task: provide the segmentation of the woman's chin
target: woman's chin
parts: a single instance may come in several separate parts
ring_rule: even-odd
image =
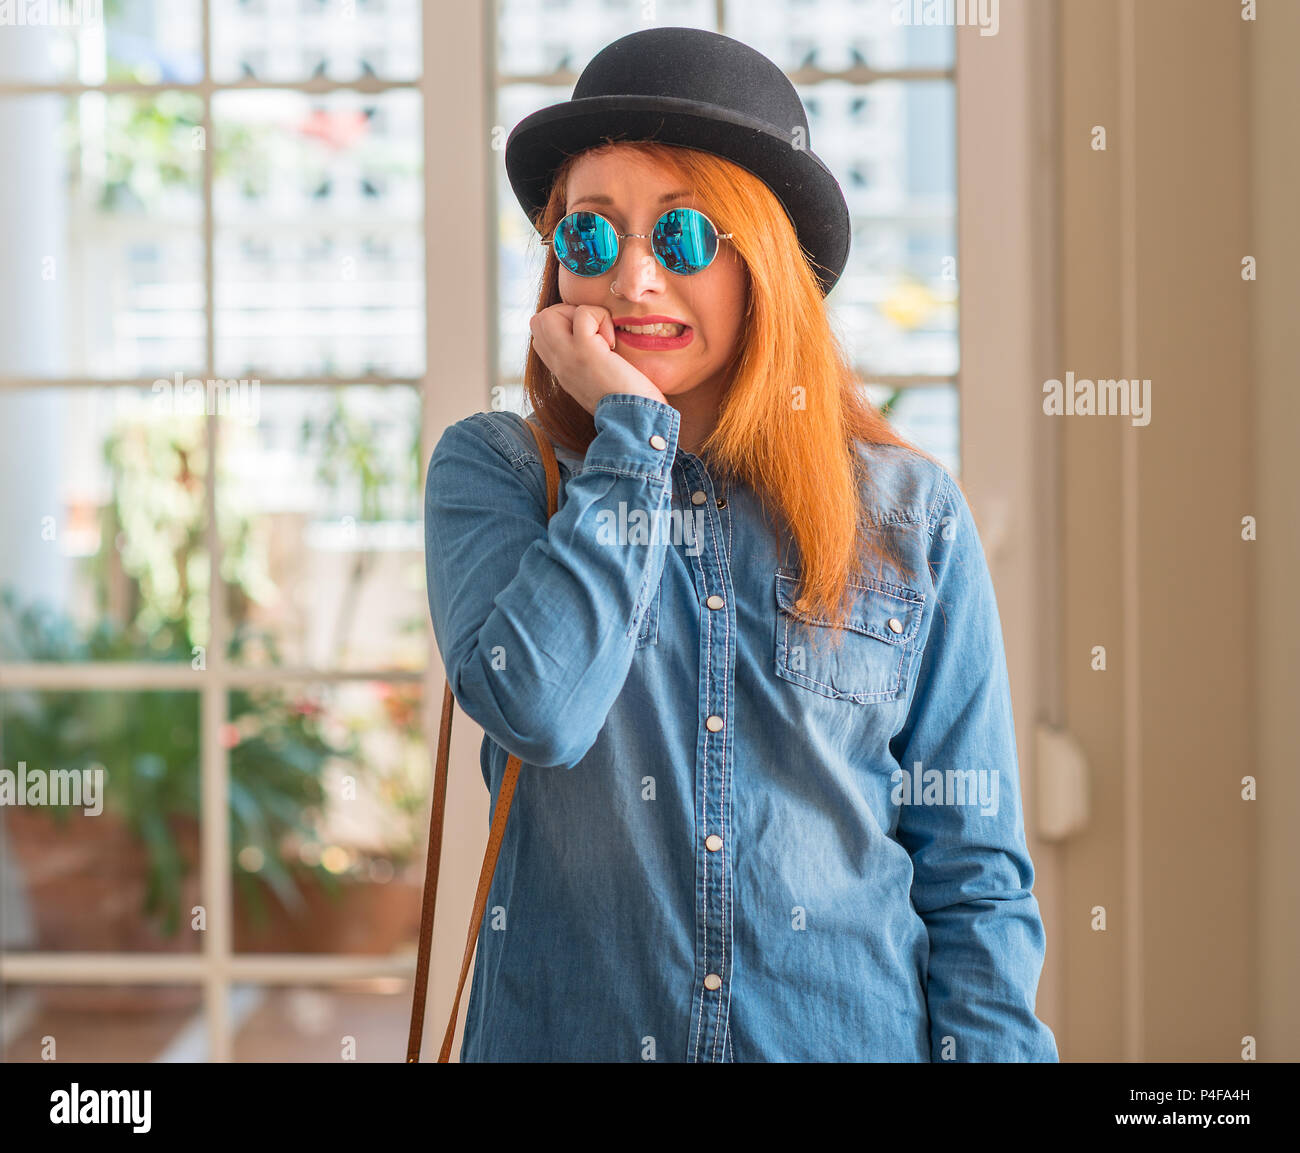
[[[666,398],[681,397],[697,388],[703,382],[690,378],[685,379],[679,374],[663,372],[647,371],[646,366],[638,365],[643,374],[653,383]]]

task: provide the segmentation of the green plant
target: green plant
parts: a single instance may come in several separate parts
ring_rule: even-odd
[[[160,917],[164,934],[175,935],[181,922],[180,883],[187,869],[179,851],[177,819],[198,822],[198,771],[199,700],[197,692],[8,692],[4,696],[3,737],[6,754],[43,768],[84,769],[101,766],[107,770],[106,810],[117,814],[148,851],[149,875],[145,912]],[[233,875],[257,922],[266,922],[259,876],[289,908],[301,899],[280,852],[286,836],[315,840],[315,820],[324,802],[323,771],[330,757],[355,757],[355,737],[337,744],[322,733],[317,702],[272,691],[235,691],[230,694],[230,731],[248,734],[229,749],[232,860],[250,847],[257,850],[262,864],[255,874],[237,867]],[[42,605],[20,607],[11,589],[0,594],[0,610],[7,650],[26,660],[69,662],[165,659],[189,662],[189,648],[182,621],[165,622],[175,641],[168,651],[132,640],[125,629],[103,620],[83,638],[69,619]],[[315,878],[329,889],[338,882],[327,870],[313,866]],[[61,825],[72,815],[68,809],[51,805],[47,812]]]
[[[101,209],[112,212],[130,211],[147,212],[156,207],[158,198],[171,188],[184,188],[197,195],[202,154],[197,133],[202,121],[202,101],[189,92],[164,91],[149,99],[110,97],[104,104],[102,135],[97,142],[102,152],[102,169],[90,191],[96,195]],[[96,143],[81,121],[82,110],[76,101],[68,101],[62,128],[63,143],[74,171],[80,170],[76,150]]]
[[[317,480],[337,499],[341,486],[353,485],[362,523],[380,521],[385,513],[385,497],[394,492],[408,507],[400,510],[409,516],[418,502],[421,465],[420,422],[412,421],[404,454],[395,460],[380,448],[373,424],[349,411],[344,396],[335,391],[327,417],[320,422],[305,417],[300,428],[300,446],[303,451],[313,450],[318,456]],[[333,649],[338,663],[344,659],[361,588],[374,566],[374,556],[360,548],[355,553],[336,622]],[[423,627],[423,619],[407,623],[411,629]]]
[[[0,593],[0,650],[13,660],[62,663],[168,661],[188,667],[200,661],[208,637],[209,559],[204,545],[206,450],[200,419],[123,420],[103,444],[113,498],[101,511],[102,546],[91,569],[98,622],[87,630],[43,603],[21,605],[11,588]],[[106,807],[118,813],[148,852],[149,884],[144,912],[162,917],[162,931],[173,935],[180,925],[180,885],[184,872],[176,823],[198,820],[198,692],[86,693],[9,691],[4,695],[0,729],[5,758],[47,768],[78,769],[102,765],[109,773]],[[358,760],[358,732],[331,736],[319,701],[272,688],[230,692],[228,720],[222,730],[229,752],[232,862],[254,850],[256,872],[235,865],[233,877],[256,923],[265,924],[265,885],[290,909],[303,899],[281,852],[286,841],[318,842],[317,823],[325,798],[324,774],[331,757]],[[241,602],[270,581],[246,517],[222,517],[223,572],[231,619],[241,619]],[[228,657],[238,663],[246,646],[259,645],[272,664],[281,662],[274,637],[244,627],[234,638]],[[378,788],[401,812],[414,811],[418,784],[378,780]],[[395,699],[388,693],[384,703],[395,726],[419,739],[418,711],[406,707],[394,715]],[[340,879],[323,866],[294,866],[334,894]],[[60,823],[72,814],[52,807],[46,811]]]
[[[890,419],[895,405],[902,396],[904,390],[900,388],[894,388],[879,406],[879,411],[887,420]]]

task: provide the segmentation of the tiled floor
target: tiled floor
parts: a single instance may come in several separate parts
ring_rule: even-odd
[[[389,978],[332,987],[235,986],[230,1000],[235,1060],[262,1062],[317,1062],[347,1060],[366,1062],[403,1062],[411,1007],[409,982]],[[54,1059],[67,1062],[207,1061],[206,1021],[201,1000],[191,1008],[157,1003],[164,994],[176,994],[177,989],[139,990],[131,1004],[112,1006],[115,991],[110,987],[7,988],[3,1008],[5,1062],[44,1061],[44,1037],[54,1038]],[[96,994],[104,1000],[101,1007],[91,1008]],[[50,1003],[48,996],[59,996],[63,1004]]]

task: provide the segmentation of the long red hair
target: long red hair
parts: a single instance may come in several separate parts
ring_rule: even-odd
[[[800,563],[800,604],[808,613],[842,626],[849,608],[850,578],[872,567],[879,574],[886,556],[898,572],[908,571],[882,535],[864,524],[862,490],[872,482],[855,442],[894,445],[935,459],[898,435],[865,395],[830,320],[811,260],[801,247],[789,217],[771,190],[752,173],[718,156],[698,150],[653,142],[613,141],[595,149],[624,148],[662,163],[693,188],[697,203],[724,234],[729,232],[748,273],[747,312],[729,369],[730,383],[721,401],[716,426],[697,451],[721,477],[747,484],[781,517],[796,542]],[[523,383],[529,404],[554,441],[583,453],[596,434],[593,416],[559,386],[529,340]],[[582,153],[569,156],[559,168],[548,202],[533,225],[548,237],[565,212],[569,171]],[[561,303],[558,259],[548,246],[536,311]]]

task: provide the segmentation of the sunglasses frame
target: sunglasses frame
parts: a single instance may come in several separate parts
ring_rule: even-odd
[[[645,238],[651,240],[651,250],[657,262],[667,271],[680,276],[693,276],[711,266],[717,255],[716,249],[708,264],[692,272],[679,272],[668,267],[654,246],[652,234],[619,233],[613,222],[600,213],[584,209],[565,214],[549,237],[539,237],[537,243],[553,248],[561,224],[571,216],[582,213],[597,217],[605,222],[613,232],[618,246],[609,268],[603,272],[588,274],[577,273],[563,261],[556,251],[556,259],[565,270],[584,279],[594,279],[608,274],[613,271],[623,250],[622,241],[627,238]],[[680,206],[667,209],[655,220],[655,229],[664,218],[674,212],[689,211],[701,216],[713,231],[718,241],[734,239],[734,233],[721,234],[715,223],[704,213],[697,209]]]

